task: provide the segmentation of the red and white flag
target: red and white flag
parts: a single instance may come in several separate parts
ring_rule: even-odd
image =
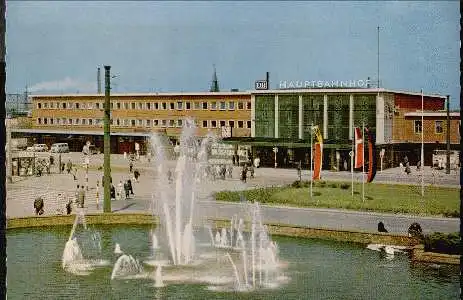
[[[363,140],[361,128],[357,127],[355,127],[355,164],[354,168],[360,168],[362,167],[364,163],[363,158],[363,150],[364,152],[363,144]]]

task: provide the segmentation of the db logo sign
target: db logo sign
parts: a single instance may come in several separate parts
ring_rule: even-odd
[[[255,89],[258,90],[268,90],[268,82],[265,80],[257,80],[259,81],[255,81]]]

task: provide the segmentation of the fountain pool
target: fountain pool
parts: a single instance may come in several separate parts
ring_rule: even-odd
[[[279,285],[240,293],[220,288],[235,279],[234,271],[223,249],[209,248],[212,252],[201,251],[208,256],[208,261],[201,270],[204,282],[199,282],[195,267],[170,265],[158,269],[145,263],[152,255],[152,249],[149,237],[154,229],[150,226],[90,226],[90,230],[99,231],[101,249],[92,254],[84,249],[82,254],[110,262],[93,269],[85,276],[67,272],[62,267],[62,257],[64,245],[69,239],[70,227],[52,227],[29,229],[12,229],[7,231],[7,283],[8,299],[38,299],[46,295],[50,299],[254,299],[436,299],[456,299],[459,294],[459,266],[412,264],[405,254],[398,254],[391,260],[387,259],[384,253],[370,250],[361,245],[292,238],[272,237],[279,247],[279,259],[286,264]],[[138,260],[147,274],[143,275],[111,280],[114,265],[121,254],[114,253],[116,243],[120,244],[122,251]],[[230,253],[234,260],[238,260],[237,253]],[[220,277],[214,272],[220,270]]]

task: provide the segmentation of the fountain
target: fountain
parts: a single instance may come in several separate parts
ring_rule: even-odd
[[[68,240],[65,244],[62,256],[62,267],[65,271],[79,275],[88,275],[95,267],[108,265],[110,262],[94,257],[90,257],[93,249],[97,256],[101,255],[101,235],[97,232],[93,232],[87,228],[84,211],[80,209],[76,211],[76,215]],[[82,225],[84,233],[90,236],[91,241],[87,245],[81,236],[81,244],[79,244],[77,233],[80,224]],[[88,257],[85,257],[82,249],[86,249]]]
[[[133,256],[125,254],[122,254],[118,259],[115,264],[113,268],[111,276],[111,280],[115,279],[116,278],[125,278],[143,273],[143,268],[139,262],[139,261],[134,258]]]

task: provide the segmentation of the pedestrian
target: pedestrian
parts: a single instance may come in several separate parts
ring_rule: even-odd
[[[123,185],[122,181],[120,181],[118,185],[117,193],[117,197],[118,199],[122,199]]]
[[[232,177],[233,170],[233,166],[228,165],[227,169],[228,177],[229,178],[231,179]]]
[[[248,165],[244,164],[241,172],[241,179],[245,184],[246,182],[247,172],[248,170],[247,171],[247,166]]]
[[[67,215],[70,215],[72,211],[72,199],[69,199],[68,203],[66,205],[66,211]]]
[[[99,209],[99,182],[97,179],[96,186],[96,208]]]
[[[133,189],[132,182],[129,178],[127,181],[128,190],[129,190],[131,195],[134,195]]]
[[[84,186],[82,185],[80,190],[78,194],[78,205],[80,208],[84,208],[85,197],[85,193]]]
[[[129,165],[129,173],[132,173],[133,168],[133,164],[132,160],[130,160]]]
[[[301,161],[299,161],[297,167],[297,172],[299,179],[300,182],[301,180],[302,171],[301,168],[302,170],[301,165]]]
[[[42,215],[44,212],[44,202],[42,197],[37,197],[34,202],[34,206],[36,214],[37,215]]]
[[[116,198],[115,188],[114,185],[111,184],[110,192],[110,196],[111,200],[115,200]]]
[[[77,167],[75,166],[73,166],[72,169],[73,170],[72,173],[74,180],[77,180],[77,175],[76,177],[77,173]]]
[[[148,151],[147,156],[148,164],[151,160],[151,152],[149,152]]]
[[[80,185],[78,184],[77,183],[77,187],[75,191],[74,198],[75,202],[78,206],[79,203],[78,200],[78,197],[80,189]]]
[[[69,159],[67,163],[66,168],[68,175],[70,172],[72,167],[72,163],[70,159]]]
[[[251,164],[249,168],[250,172],[250,178],[254,178],[254,168],[252,164]]]
[[[167,173],[167,178],[169,183],[172,184],[173,182],[172,171],[169,169]]]
[[[234,166],[236,162],[235,155],[232,155],[232,163]]]
[[[126,198],[126,201],[129,197],[129,191],[130,193],[129,187],[128,180],[124,182],[125,200]]]
[[[138,170],[135,170],[134,173],[134,178],[137,183],[138,181],[138,177],[139,179],[140,174]]]
[[[388,232],[384,225],[384,223],[380,221],[380,223],[379,221],[377,228],[378,226],[378,232],[383,232],[387,233]]]

